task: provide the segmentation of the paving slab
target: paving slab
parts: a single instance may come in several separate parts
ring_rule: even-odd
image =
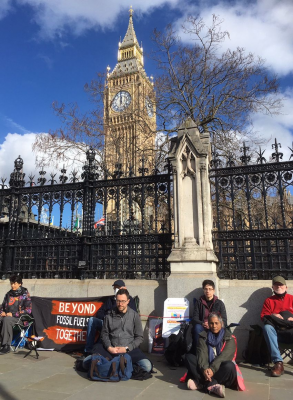
[[[42,390],[54,392],[58,392],[71,394],[75,392],[79,392],[83,390],[92,383],[88,380],[76,374],[75,379],[63,373],[61,374],[55,374],[45,379],[43,379],[38,382],[28,385],[28,388],[36,390]]]
[[[79,372],[74,370],[75,356],[59,352],[41,352],[38,361],[33,355],[23,358],[28,351],[24,349],[16,353],[10,353],[4,356],[0,356],[0,400],[78,400],[82,399],[93,400],[100,398],[108,398],[115,400],[149,399],[154,400],[179,400],[206,400],[216,398],[216,396],[207,394],[202,391],[188,391],[185,383],[180,383],[179,379],[186,371],[184,367],[175,368],[168,365],[162,356],[152,355],[150,357],[157,372],[152,378],[146,381],[140,381],[130,380],[126,382],[114,383],[93,382],[88,379],[86,373]],[[240,364],[247,390],[241,393],[226,388],[226,400],[291,400],[293,396],[293,365],[285,365],[285,374],[278,378],[271,377],[269,369],[245,364]]]
[[[292,390],[283,389],[282,392],[281,396],[280,397],[280,393],[279,389],[271,389],[270,394],[269,400],[292,400]]]
[[[24,390],[20,392],[22,393],[12,393],[13,397],[13,400],[65,400],[69,398],[70,394],[66,393],[60,393],[54,392],[54,393],[53,397],[51,391],[47,391],[33,390],[27,388]],[[1,397],[1,399],[5,400],[7,399],[5,397]],[[7,400],[10,400],[9,397]]]

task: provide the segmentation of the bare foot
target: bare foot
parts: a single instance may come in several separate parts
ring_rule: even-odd
[[[190,378],[187,382],[187,388],[190,390],[197,390],[198,388],[198,387],[195,381],[191,379]]]

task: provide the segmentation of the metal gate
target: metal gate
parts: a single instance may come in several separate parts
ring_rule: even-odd
[[[172,179],[169,163],[164,171],[159,172],[156,168],[152,172],[146,169],[142,159],[138,177],[133,175],[132,168],[123,172],[121,164],[117,164],[113,176],[109,179],[109,173],[101,173],[95,163],[95,152],[91,148],[87,152],[87,158],[80,179],[75,171],[68,177],[63,168],[57,183],[57,174],[51,174],[47,181],[45,170],[40,171],[37,183],[34,176],[29,176],[26,182],[23,170],[23,160],[19,156],[15,161],[15,167],[10,178],[9,187],[5,186],[6,180],[2,178],[2,187],[0,191],[0,275],[8,275],[13,272],[21,273],[26,278],[96,278],[165,279],[171,271],[167,259],[171,251],[172,239],[172,217],[171,213]]]
[[[284,155],[278,150],[281,146],[276,139],[273,145],[272,162],[267,163],[263,153],[260,149],[255,163],[252,163],[248,147],[244,144],[242,150],[242,155],[237,162],[231,154],[223,167],[223,157],[214,151],[213,156],[212,167],[210,174],[212,189],[212,195],[214,226],[213,235],[215,251],[219,259],[218,277],[225,279],[269,279],[275,275],[280,274],[289,279],[293,279],[293,161],[281,161]]]

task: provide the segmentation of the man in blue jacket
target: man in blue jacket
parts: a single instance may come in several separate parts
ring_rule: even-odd
[[[116,307],[116,295],[119,289],[125,288],[125,284],[123,280],[116,280],[112,286],[114,291],[114,295],[109,297],[97,312],[96,316],[89,318],[87,328],[87,336],[86,345],[84,350],[84,354],[87,355],[92,354],[96,336],[97,331],[101,332],[103,325],[104,318],[107,313]],[[130,295],[129,307],[133,309],[136,313],[137,311],[134,299]]]

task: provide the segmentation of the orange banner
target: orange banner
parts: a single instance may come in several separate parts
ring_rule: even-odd
[[[66,315],[89,316],[94,316],[103,303],[101,302],[81,302],[83,301],[75,302],[69,302],[57,300],[52,300],[52,309],[51,314],[57,315],[58,314]]]
[[[51,339],[54,343],[59,344],[69,344],[67,343],[84,344],[86,341],[86,330],[70,328],[66,328],[61,326],[51,326],[47,329],[43,329],[49,339]]]

